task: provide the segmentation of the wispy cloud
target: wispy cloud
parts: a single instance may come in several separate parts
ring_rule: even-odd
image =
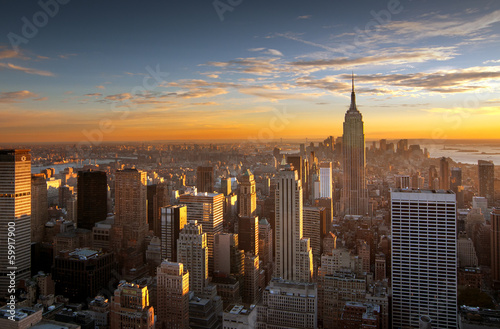
[[[23,100],[29,99],[33,99],[39,97],[39,95],[34,93],[27,90],[21,90],[23,91],[5,92],[0,93],[0,103],[14,103],[19,102]],[[43,100],[41,99],[36,99],[39,100]]]
[[[101,85],[97,85],[96,88],[99,89],[106,89],[105,86]]]
[[[302,20],[308,19],[312,18],[312,15],[304,15],[302,16],[298,16],[297,19]]]
[[[103,95],[102,93],[88,93],[90,94],[86,94],[83,96],[92,97],[99,97]]]
[[[20,66],[9,63],[0,63],[0,68],[4,68],[14,70],[21,71],[28,74],[32,74],[44,76],[54,76],[53,72],[29,68]]]

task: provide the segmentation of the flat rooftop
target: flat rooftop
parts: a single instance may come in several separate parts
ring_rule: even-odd
[[[392,187],[391,192],[411,193],[417,193],[436,194],[453,194],[455,193],[451,190],[443,190],[437,189],[439,190],[418,189],[413,189],[411,188],[407,189],[397,188],[393,188]]]

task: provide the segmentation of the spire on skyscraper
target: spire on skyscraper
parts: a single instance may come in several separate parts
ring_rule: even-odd
[[[355,93],[354,88],[354,76],[352,71],[352,87],[351,98],[351,102],[349,110],[349,112],[351,111],[358,112],[356,105]]]

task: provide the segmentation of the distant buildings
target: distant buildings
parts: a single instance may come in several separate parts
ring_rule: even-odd
[[[392,260],[393,328],[401,328],[411,326],[418,327],[420,317],[429,316],[432,320],[432,326],[436,328],[457,328],[457,253],[456,230],[456,203],[455,194],[448,191],[439,192],[427,190],[406,190],[394,189],[391,194]]]

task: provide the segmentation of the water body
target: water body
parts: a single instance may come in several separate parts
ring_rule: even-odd
[[[62,164],[49,165],[45,166],[36,166],[32,165],[31,170],[33,174],[38,173],[45,169],[52,168],[56,169],[55,170],[56,175],[57,174],[61,172],[66,168],[70,167],[75,168],[82,168],[82,167],[91,163],[92,165],[96,163],[100,165],[106,165],[115,161],[116,160],[106,159],[90,160],[90,161],[87,159],[82,162],[74,162]]]
[[[425,145],[422,147],[427,147],[431,157],[436,158],[443,157],[450,157],[453,161],[468,164],[477,164],[479,160],[485,160],[492,161],[496,165],[500,165],[500,145],[485,145],[463,144],[451,145],[453,144],[447,144],[445,149],[443,149],[443,145]]]

